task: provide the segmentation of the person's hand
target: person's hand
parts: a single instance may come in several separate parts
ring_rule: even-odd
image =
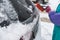
[[[54,12],[55,11],[49,13],[49,17],[52,23],[56,24],[54,25],[59,25],[60,27],[60,13]]]
[[[52,15],[53,15],[57,12],[54,11],[51,11],[47,14]]]

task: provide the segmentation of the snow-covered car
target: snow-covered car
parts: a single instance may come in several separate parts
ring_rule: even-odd
[[[33,40],[35,37],[38,30],[39,18],[39,14],[37,9],[33,3],[29,0],[0,0],[0,40]]]

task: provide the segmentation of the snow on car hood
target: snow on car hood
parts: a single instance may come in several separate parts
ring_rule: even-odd
[[[38,17],[36,17],[33,21],[32,23],[26,24],[25,25],[21,23],[18,21],[16,22],[18,23],[13,23],[8,26],[7,28],[3,27],[1,28],[0,26],[0,40],[19,40],[21,36],[25,34],[30,31],[32,31],[33,28],[37,21]]]

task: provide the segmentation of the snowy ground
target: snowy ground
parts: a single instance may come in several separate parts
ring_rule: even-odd
[[[47,21],[43,21],[45,20],[41,21],[41,37],[42,39],[40,40],[52,40],[52,38],[53,26],[54,26],[50,21],[47,13],[42,13],[40,14],[41,16],[40,17],[42,18],[47,18],[44,20],[48,19],[49,21],[50,22]],[[45,17],[43,17],[43,16],[44,16]]]
[[[39,21],[39,29],[35,40],[52,40],[52,32],[53,32],[54,24],[50,22],[49,18],[47,13],[40,13],[40,20],[41,18],[44,19],[43,21],[41,20],[41,21]],[[44,21],[45,20],[48,19],[48,21]],[[46,19],[43,18],[46,18]],[[48,22],[49,21],[49,22]]]
[[[50,21],[50,24],[49,22],[39,21],[39,28],[36,39],[34,40],[41,40],[39,39],[44,40],[52,40],[52,35],[54,23],[53,25]],[[46,17],[45,18],[49,19],[48,18],[48,15],[46,14],[42,14],[44,13],[40,14],[41,19],[42,18]],[[44,17],[43,17],[43,16],[44,16]]]

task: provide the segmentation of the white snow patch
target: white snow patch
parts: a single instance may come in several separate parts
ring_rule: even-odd
[[[0,40],[19,40],[20,38],[21,37],[25,35],[26,33],[31,32],[33,28],[37,21],[37,18],[39,17],[35,18],[33,22],[28,24],[23,25],[23,24],[18,21],[19,22],[15,23],[10,24],[6,29],[5,27],[1,28],[0,29]],[[28,36],[28,35],[27,34],[27,36]]]

